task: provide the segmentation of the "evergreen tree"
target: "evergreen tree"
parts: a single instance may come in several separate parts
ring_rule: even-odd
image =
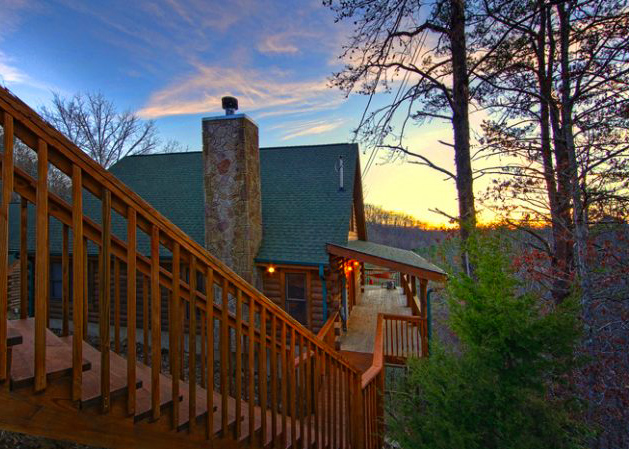
[[[450,311],[450,326],[460,339],[461,353],[450,352],[437,345],[432,350],[430,359],[410,360],[408,373],[393,391],[388,406],[388,429],[390,437],[404,448],[463,448],[467,449],[508,448],[518,449],[549,448],[584,448],[585,429],[578,419],[580,408],[570,397],[566,376],[578,365],[573,351],[579,339],[578,302],[569,298],[559,305],[542,301],[522,289],[510,265],[508,246],[504,239],[475,237],[468,244],[468,250],[475,267],[474,279],[462,273],[453,275],[448,284],[448,300]]]

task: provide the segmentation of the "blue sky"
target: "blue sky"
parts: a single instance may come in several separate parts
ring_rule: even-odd
[[[317,0],[234,0],[214,1],[192,0],[117,0],[113,1],[77,0],[0,0],[0,81],[36,109],[50,101],[52,90],[68,95],[81,91],[100,91],[120,107],[135,110],[144,118],[155,120],[163,140],[175,139],[194,150],[201,149],[201,117],[221,114],[220,97],[229,94],[239,98],[241,112],[247,113],[260,125],[260,146],[312,144],[350,141],[366,103],[366,97],[352,96],[347,100],[339,91],[328,86],[329,75],[341,67],[338,56],[350,30],[347,24],[334,23],[334,15]],[[366,201],[392,209],[407,212],[427,221],[440,222],[444,220],[427,210],[435,206],[455,214],[456,197],[453,185],[426,168],[399,163],[372,166],[365,180]],[[420,149],[450,168],[453,156],[445,147],[438,148],[437,139],[448,139],[449,130],[441,124],[431,124],[410,134],[408,138],[420,142]]]

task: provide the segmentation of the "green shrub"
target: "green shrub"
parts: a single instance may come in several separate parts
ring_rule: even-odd
[[[476,237],[469,245],[468,251],[474,267],[474,279],[459,273],[452,275],[447,286],[450,326],[461,342],[460,351],[449,350],[437,344],[433,345],[430,359],[410,360],[408,373],[394,388],[387,404],[387,437],[404,448],[450,449],[501,448],[525,449],[532,448],[555,449],[584,447],[585,428],[579,423],[579,404],[569,399],[569,386],[564,380],[577,364],[573,351],[579,338],[578,302],[570,299],[555,307],[523,291],[510,267],[508,245],[504,239]]]

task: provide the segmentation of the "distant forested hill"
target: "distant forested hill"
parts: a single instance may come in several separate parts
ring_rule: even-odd
[[[418,227],[412,227],[391,225],[367,222],[367,232],[369,241],[403,249],[412,250],[420,248],[425,248],[440,243],[449,233],[449,231],[439,230],[429,230]]]
[[[365,210],[367,225],[368,239],[373,242],[408,250],[412,250],[420,248],[425,248],[441,242],[450,232],[438,229],[432,229],[428,224],[409,215],[394,211],[390,211],[378,206],[367,204]]]

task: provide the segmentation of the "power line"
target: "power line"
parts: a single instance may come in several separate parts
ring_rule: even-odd
[[[362,175],[363,179],[369,171],[375,160],[375,157],[384,138],[384,133],[380,133],[379,140],[372,150],[370,157],[363,171]],[[427,31],[424,31],[420,37],[418,45],[415,50],[411,59],[411,64],[415,64],[417,58],[420,50],[424,46],[427,35]],[[410,72],[406,70],[403,80],[398,89],[392,103],[393,105],[397,102],[401,92],[405,89],[409,78]],[[385,122],[391,120],[393,112],[391,108],[389,112],[389,118]],[[366,110],[363,114],[363,118],[366,112]]]

